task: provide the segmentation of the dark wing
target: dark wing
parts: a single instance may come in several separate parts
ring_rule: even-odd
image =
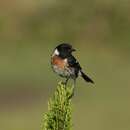
[[[78,61],[76,60],[74,56],[71,56],[66,59],[68,59],[68,63],[70,67],[74,68],[74,71],[77,78],[79,73],[79,71],[81,75],[84,80],[91,83],[94,83],[94,81],[88,76],[84,73],[83,74],[82,69]]]
[[[79,63],[74,56],[70,55],[72,56],[70,56],[66,59],[68,59],[69,68],[70,67],[74,68],[76,76],[77,77],[79,72],[81,69],[81,67]]]

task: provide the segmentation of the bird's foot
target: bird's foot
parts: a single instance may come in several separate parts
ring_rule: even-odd
[[[66,86],[67,84],[67,83],[63,81],[60,83]]]

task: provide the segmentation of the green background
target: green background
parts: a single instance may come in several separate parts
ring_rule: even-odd
[[[50,56],[55,46],[62,42],[68,42],[72,44],[77,51],[74,54],[78,59],[84,70],[96,83],[93,85],[85,83],[80,77],[77,81],[75,96],[73,99],[73,130],[130,130],[130,52],[130,0],[91,0],[86,1],[80,0],[81,1],[75,0],[64,1],[58,0],[38,0],[40,1],[32,0],[1,0],[0,3],[0,130],[39,130],[42,116],[42,113],[47,111],[47,104],[48,100],[53,94],[57,84],[61,79],[52,72],[50,65]]]

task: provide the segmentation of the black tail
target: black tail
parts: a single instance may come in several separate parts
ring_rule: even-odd
[[[94,84],[94,81],[87,76],[86,74],[81,71],[80,70],[82,78],[86,81]]]

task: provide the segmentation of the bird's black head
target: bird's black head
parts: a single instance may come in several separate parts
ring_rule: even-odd
[[[60,57],[65,58],[71,55],[72,52],[76,50],[71,47],[73,46],[67,43],[63,43],[59,45],[54,49],[58,51],[56,52],[58,52]]]

